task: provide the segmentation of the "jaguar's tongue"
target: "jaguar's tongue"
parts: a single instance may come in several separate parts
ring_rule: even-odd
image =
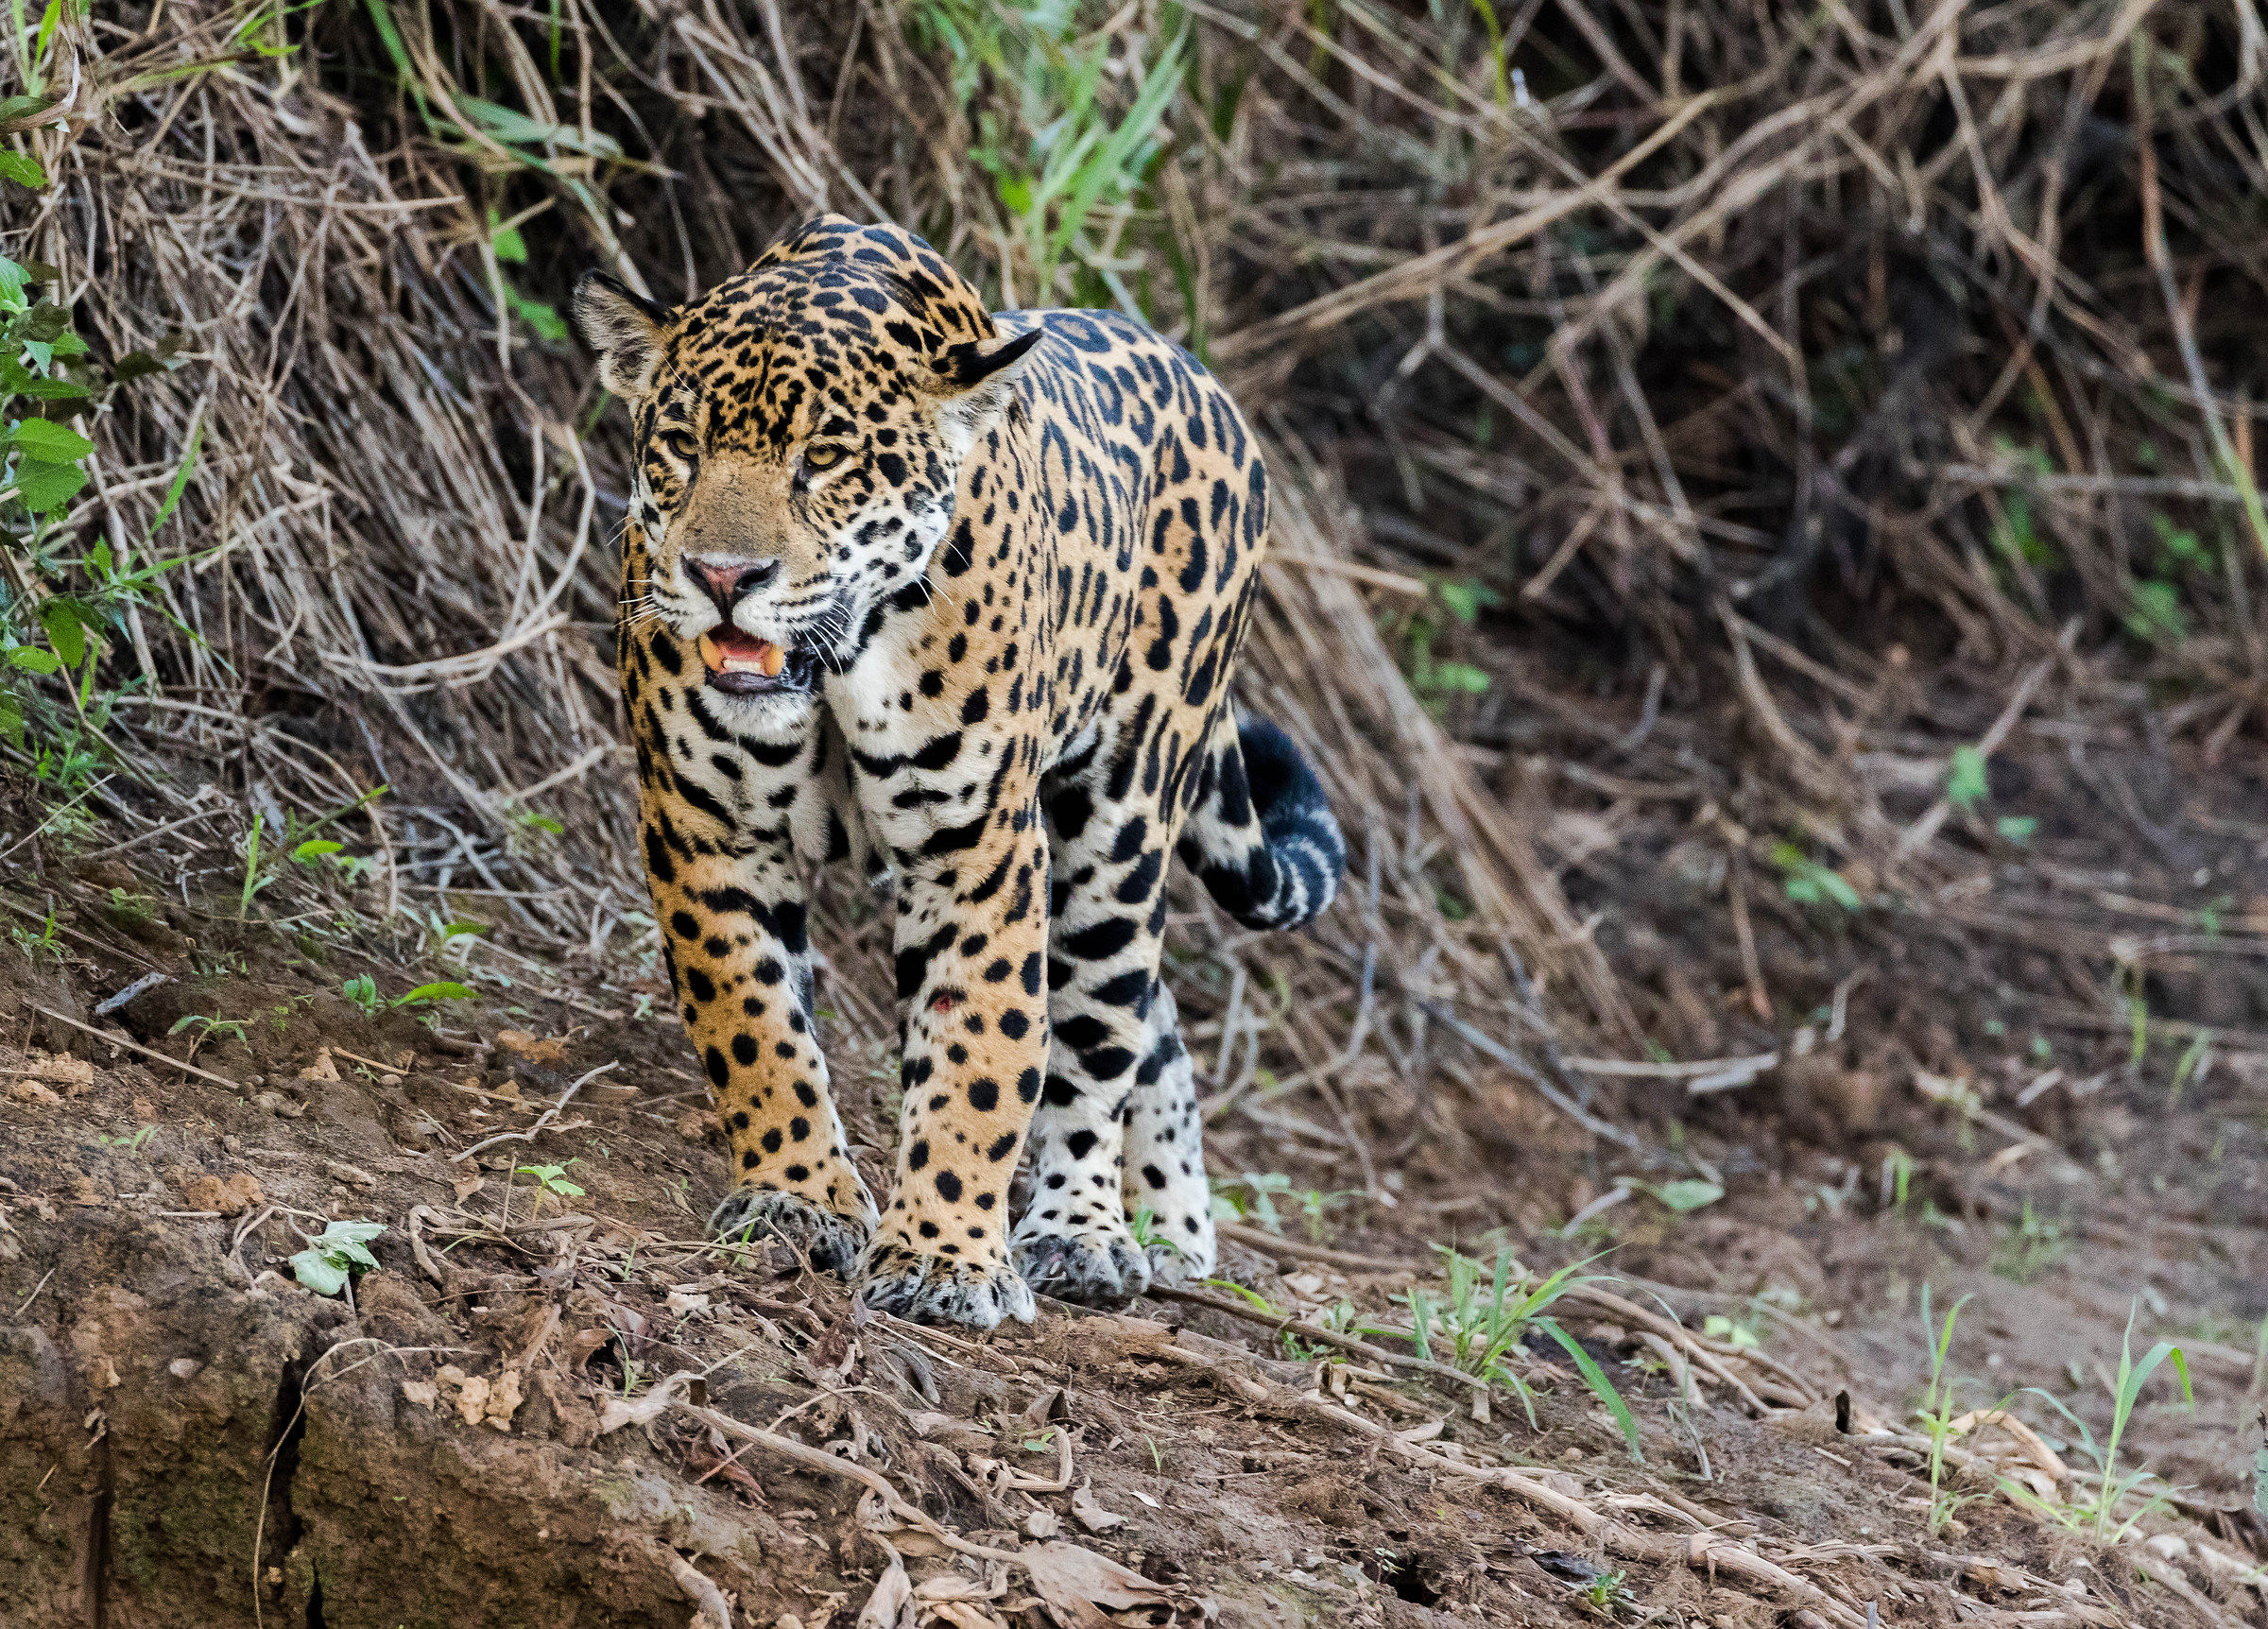
[[[754,638],[735,627],[725,626],[700,636],[697,648],[706,666],[713,674],[748,673],[769,678],[781,676],[786,658],[782,647]]]

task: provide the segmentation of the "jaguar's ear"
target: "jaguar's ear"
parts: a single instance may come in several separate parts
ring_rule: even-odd
[[[662,357],[662,333],[670,314],[667,308],[636,294],[615,277],[593,270],[578,282],[572,300],[576,328],[599,357],[599,382],[615,396],[635,400],[649,393]]]
[[[941,393],[955,395],[989,386],[998,391],[1011,382],[1023,360],[1043,336],[1043,331],[1036,327],[1020,334],[961,343],[944,348],[931,363]]]

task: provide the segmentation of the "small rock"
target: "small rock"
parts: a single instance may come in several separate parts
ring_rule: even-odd
[[[2153,1535],[2145,1541],[2145,1548],[2168,1562],[2177,1562],[2187,1558],[2191,1551],[2188,1541],[2180,1535],[2169,1533]]]
[[[402,1395],[407,1401],[429,1410],[437,1406],[438,1391],[437,1383],[432,1380],[402,1380],[399,1384]]]
[[[300,1071],[299,1078],[302,1080],[324,1082],[337,1082],[342,1078],[329,1048],[325,1047],[319,1050],[315,1059]]]
[[[716,1127],[716,1118],[713,1112],[696,1109],[681,1114],[675,1123],[675,1128],[680,1137],[690,1142],[705,1142]]]
[[[305,1112],[305,1106],[272,1089],[261,1091],[252,1099],[254,1106],[280,1118],[294,1119],[301,1117]]]
[[[10,1093],[16,1100],[39,1106],[60,1106],[63,1100],[59,1093],[36,1079],[20,1078],[11,1085]]]
[[[1038,1507],[1031,1511],[1023,1520],[1022,1531],[1025,1536],[1042,1540],[1054,1537],[1059,1530],[1059,1522],[1054,1512],[1043,1507]]]
[[[186,1357],[172,1360],[167,1366],[167,1372],[180,1380],[187,1380],[195,1378],[205,1365],[201,1361]]]

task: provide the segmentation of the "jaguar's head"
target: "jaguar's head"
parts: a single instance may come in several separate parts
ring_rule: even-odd
[[[599,356],[599,381],[631,409],[636,454],[628,512],[647,569],[624,614],[657,618],[699,650],[712,693],[757,706],[809,697],[821,669],[844,670],[853,661],[886,601],[919,589],[952,525],[962,462],[1015,401],[1015,378],[1040,330],[1002,334],[976,291],[915,235],[827,215],[795,230],[741,274],[678,308],[661,307],[602,273],[587,274],[575,294],[576,323]]]

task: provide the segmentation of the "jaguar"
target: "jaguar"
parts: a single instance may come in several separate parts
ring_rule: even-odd
[[[573,307],[602,387],[627,406],[631,431],[617,664],[636,763],[643,852],[673,992],[730,1149],[732,1187],[711,1221],[715,1235],[780,1237],[887,1312],[985,1329],[1035,1314],[1034,1291],[1091,1305],[1213,1270],[1215,1250],[1194,1069],[1160,969],[1169,860],[1178,857],[1229,916],[1251,928],[1295,929],[1331,903],[1346,854],[1317,775],[1282,730],[1230,700],[1268,529],[1268,482],[1258,441],[1224,387],[1189,353],[1125,317],[1099,310],[990,311],[975,287],[911,231],[825,215],[786,231],[744,272],[675,307],[650,300],[602,271],[578,283]],[[816,866],[849,862],[890,888],[902,1102],[895,1192],[879,1208],[851,1159],[819,1038],[805,883]],[[1011,1185],[1028,1159],[1028,1199],[1011,1221]]]

